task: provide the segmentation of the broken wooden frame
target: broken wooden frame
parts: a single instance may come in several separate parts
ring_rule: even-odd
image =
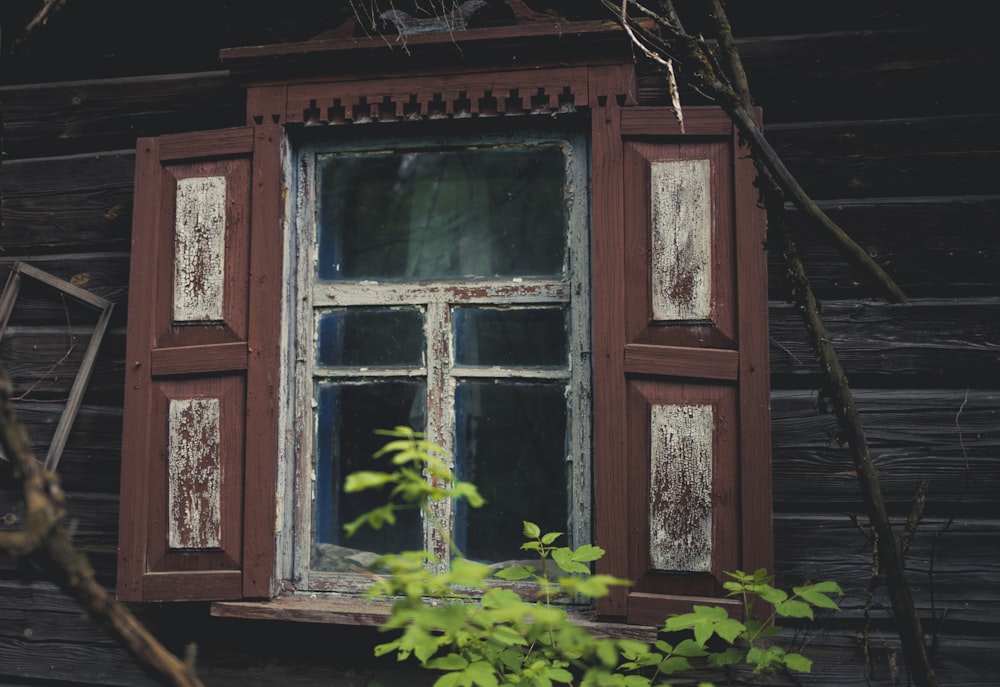
[[[6,285],[0,298],[0,339],[2,337],[20,291],[22,275],[32,278],[99,311],[98,319],[86,350],[48,450],[44,464],[46,469],[55,471],[82,401],[83,395],[92,373],[97,353],[111,317],[113,303],[28,264],[18,261],[12,265]]]

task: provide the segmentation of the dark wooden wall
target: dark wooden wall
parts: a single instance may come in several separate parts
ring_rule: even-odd
[[[906,564],[942,684],[994,685],[1000,665],[1000,430],[1000,132],[987,3],[847,0],[823,5],[780,0],[769,3],[733,3],[732,18],[771,139],[807,189],[893,275],[912,298],[911,305],[888,305],[813,232],[804,232],[803,254],[831,331],[855,387],[889,507],[902,520],[918,481],[929,480],[926,512]],[[22,47],[10,43],[39,3],[18,0],[3,3],[2,123],[0,279],[14,259],[29,262],[116,302],[116,312],[60,467],[76,542],[88,553],[103,583],[114,582],[123,364],[135,137],[242,124],[242,94],[214,59],[219,47],[305,38],[335,24],[342,12],[289,1],[281,20],[252,11],[246,2],[176,2],[138,12],[127,2],[70,3]],[[848,456],[817,391],[822,380],[793,307],[787,303],[780,259],[772,255],[770,293],[776,568],[782,584],[834,578],[847,590],[843,612],[795,633],[817,663],[810,685],[864,684],[860,636],[872,550],[851,514],[863,512]],[[199,642],[202,672],[208,684],[365,684],[372,674],[388,685],[415,682],[366,657],[375,635],[366,630],[210,618],[203,606],[144,607],[142,611],[176,649],[191,640]],[[0,685],[121,685],[149,682],[52,586],[9,559],[0,557]],[[0,347],[0,357],[26,398],[16,404],[42,455],[85,348],[88,317],[38,289],[26,289]],[[870,647],[877,685],[905,684],[900,653],[884,595],[876,593]],[[19,509],[7,465],[0,461],[0,527],[15,527]]]

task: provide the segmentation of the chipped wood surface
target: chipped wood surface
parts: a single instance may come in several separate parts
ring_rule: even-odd
[[[177,180],[174,265],[173,320],[179,322],[217,321],[223,319],[225,261],[226,195],[226,178],[219,176],[207,177],[193,177]]]
[[[169,512],[168,535],[170,549],[202,549],[219,547],[221,539],[221,491],[222,469],[220,453],[220,404],[217,398],[171,399],[169,406],[168,508]]]
[[[712,405],[656,405],[651,406],[650,454],[649,533],[651,566],[658,570],[692,572],[710,572],[713,546],[713,511],[712,504],[714,420]]]
[[[650,163],[652,251],[652,318],[659,321],[706,320],[711,318],[712,274],[711,236],[712,220],[711,195],[711,166],[709,160],[676,160],[672,161],[654,161]]]

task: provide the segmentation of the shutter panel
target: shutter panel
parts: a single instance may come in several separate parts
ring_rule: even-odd
[[[251,292],[251,227],[260,234],[264,228],[251,202],[257,145],[257,176],[261,174],[260,160],[274,157],[277,139],[247,128],[140,139],[137,150],[123,437],[118,598],[137,601],[233,599],[266,594],[271,575],[261,584],[260,568],[273,569],[275,444],[274,399],[261,401],[262,378],[275,378],[256,368],[274,365],[273,342],[263,357],[253,344],[274,308],[253,309],[258,295]],[[244,515],[264,509],[266,537],[248,537]],[[265,408],[254,444],[247,440],[247,415]],[[260,489],[248,490],[248,474],[271,484],[269,502],[262,502]],[[270,429],[270,445],[259,446],[259,434]],[[251,584],[245,578],[250,560],[256,567]],[[274,271],[275,264],[256,266],[257,271]],[[279,280],[272,275],[269,286],[280,291]],[[278,190],[280,178],[273,176],[271,185]],[[280,278],[280,249],[275,267]],[[263,396],[273,396],[273,382]],[[269,147],[262,154],[260,141]]]
[[[616,341],[604,354],[620,361],[620,371],[595,380],[595,395],[618,398],[625,408],[609,415],[626,420],[616,428],[595,409],[595,447],[601,434],[624,433],[624,448],[595,453],[595,509],[598,544],[612,543],[603,570],[636,582],[633,587],[601,603],[601,612],[641,624],[658,625],[671,613],[687,611],[694,602],[739,605],[724,596],[725,571],[771,566],[771,503],[765,230],[763,211],[757,207],[753,167],[728,118],[716,108],[685,108],[686,135],[681,133],[669,108],[621,107],[620,111],[620,180],[612,178],[621,195],[621,222],[617,225],[595,223],[594,232],[611,233],[602,243],[619,248],[620,254],[594,258],[621,261],[621,284],[611,284],[609,271],[593,289],[619,292],[623,314],[612,326],[622,327],[619,335],[599,331],[608,324],[595,318],[595,341]],[[615,389],[611,395],[597,384]],[[595,342],[595,360],[602,354]]]

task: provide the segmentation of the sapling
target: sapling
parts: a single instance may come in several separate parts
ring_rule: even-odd
[[[843,593],[833,581],[795,588],[791,596],[773,586],[765,571],[726,573],[733,579],[724,585],[730,596],[740,596],[746,622],[730,618],[722,607],[694,606],[691,613],[668,617],[662,630],[667,633],[692,633],[673,644],[661,638],[653,642],[595,637],[573,620],[571,604],[606,596],[610,587],[630,584],[627,580],[591,572],[589,564],[603,557],[604,549],[588,543],[575,548],[559,545],[562,532],[543,532],[537,523],[522,521],[523,549],[537,558],[537,563],[495,569],[487,564],[466,559],[434,515],[434,501],[466,499],[470,507],[480,507],[485,502],[474,485],[456,479],[445,451],[407,426],[378,432],[392,438],[375,456],[389,458],[393,472],[365,471],[348,475],[344,490],[348,492],[391,486],[389,501],[344,526],[349,535],[365,524],[377,529],[394,523],[399,510],[419,508],[449,544],[452,558],[446,566],[430,551],[413,551],[381,556],[372,567],[380,572],[368,596],[394,598],[390,619],[380,629],[400,631],[396,639],[376,646],[375,655],[395,654],[400,662],[414,656],[423,667],[442,672],[434,687],[478,687],[577,685],[581,687],[649,687],[666,683],[664,678],[703,665],[718,667],[748,662],[757,673],[782,668],[808,672],[811,661],[766,642],[780,631],[772,624],[775,617],[812,617],[812,607],[837,609],[829,594]],[[765,620],[751,619],[754,608],[767,603],[774,609]],[[729,646],[720,652],[708,644],[713,635],[722,638]]]

